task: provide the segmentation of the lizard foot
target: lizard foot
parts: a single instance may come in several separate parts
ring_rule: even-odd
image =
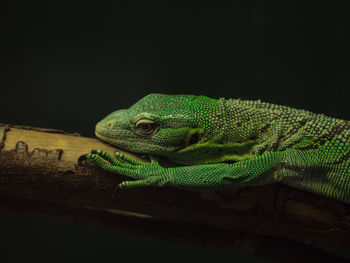
[[[145,163],[131,158],[122,153],[116,151],[115,154],[117,158],[113,158],[110,154],[104,151],[100,150],[92,150],[91,153],[82,155],[79,157],[78,162],[79,166],[84,160],[88,160],[104,170],[114,173],[122,174],[137,180],[133,181],[125,181],[118,185],[118,188],[121,189],[138,187],[149,186],[162,186],[169,182],[169,176],[166,171],[167,169],[160,166],[158,162],[157,158],[151,156],[151,163]]]

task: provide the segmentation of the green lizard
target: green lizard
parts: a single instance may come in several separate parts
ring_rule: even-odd
[[[150,94],[129,108],[116,111],[107,116],[96,125],[96,136],[104,141],[131,152],[149,154],[152,163],[142,163],[116,151],[116,158],[101,150],[95,150],[80,157],[79,162],[88,159],[107,171],[122,174],[135,179],[120,183],[119,188],[129,188],[147,186],[172,186],[197,191],[211,191],[229,187],[235,184],[246,185],[263,185],[278,182],[294,187],[333,198],[350,204],[350,122],[284,106],[255,101],[235,99],[213,99],[203,96]],[[166,168],[159,165],[158,156],[165,157],[182,166]]]

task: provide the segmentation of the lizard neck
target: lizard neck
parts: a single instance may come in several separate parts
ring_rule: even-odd
[[[268,127],[271,122],[278,117],[278,114],[255,107],[253,107],[246,102],[239,99],[228,99],[228,100],[221,98],[218,108],[218,118],[216,118],[216,136],[216,142],[227,143],[231,142],[240,143],[250,140],[256,140],[264,128]]]

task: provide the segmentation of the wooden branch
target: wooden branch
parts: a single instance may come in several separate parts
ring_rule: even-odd
[[[350,247],[349,205],[281,185],[274,185],[263,187],[229,189],[225,191],[200,193],[171,188],[144,188],[121,191],[116,190],[116,185],[127,178],[106,172],[94,167],[77,166],[77,159],[81,154],[89,152],[93,149],[101,149],[113,153],[114,148],[96,139],[86,138],[56,130],[1,124],[0,129],[0,208],[37,212],[73,218],[83,222],[92,222],[124,231],[170,240],[184,241],[237,249],[244,252],[283,260],[285,262],[295,262],[287,253],[291,251],[303,251],[303,256],[298,258],[298,262],[306,262],[308,255],[314,259],[319,256],[318,261],[330,260],[329,255],[315,248],[285,239],[307,240],[330,243]],[[332,262],[343,262],[343,260],[332,257]],[[138,156],[127,153],[131,157],[141,160]]]

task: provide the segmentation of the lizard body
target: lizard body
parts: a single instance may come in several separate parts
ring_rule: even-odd
[[[234,184],[247,185],[263,185],[278,182],[294,187],[333,198],[350,204],[350,122],[303,110],[257,101],[234,99],[212,99],[204,96],[149,94],[129,108],[113,112],[98,123],[95,132],[97,137],[109,143],[131,152],[149,154],[151,158],[152,163],[141,163],[117,152],[117,160],[101,150],[93,150],[91,154],[84,155],[80,160],[88,159],[106,170],[126,175],[137,180],[123,182],[118,187],[125,188],[148,186],[162,186],[167,185],[197,191],[210,191],[229,187]],[[180,165],[179,167],[164,168],[158,164],[157,156],[163,156]]]

